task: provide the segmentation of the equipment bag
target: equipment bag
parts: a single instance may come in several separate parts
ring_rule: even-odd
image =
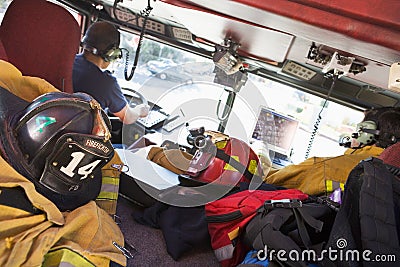
[[[212,202],[205,205],[206,219],[211,239],[211,244],[215,254],[222,267],[237,266],[244,258],[249,248],[241,241],[243,231],[248,222],[255,216],[258,208],[267,200],[275,200],[290,199],[305,200],[309,196],[296,189],[287,189],[283,190],[268,191],[258,190],[247,190],[238,192]]]
[[[258,209],[255,217],[253,217],[246,227],[243,241],[253,249],[260,252],[260,257],[268,260],[278,266],[307,266],[307,262],[313,262],[318,258],[328,238],[336,214],[336,210],[333,205],[329,207],[327,199],[311,197],[305,201],[293,200],[281,202],[279,201],[267,201]],[[302,254],[305,249],[306,253]]]
[[[395,263],[400,259],[400,178],[400,168],[386,164],[380,159],[372,157],[362,161],[351,171],[346,183],[344,194],[341,206],[336,216],[326,248],[337,251],[337,258],[325,257],[322,266],[332,267],[385,266],[399,266]]]

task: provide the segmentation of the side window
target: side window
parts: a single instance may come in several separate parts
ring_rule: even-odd
[[[1,22],[7,9],[7,8],[11,2],[13,0],[0,0],[0,22]]]
[[[3,18],[8,7],[11,1],[12,0],[0,0],[0,25],[3,20]],[[0,59],[3,60],[8,60],[8,57],[0,37]]]

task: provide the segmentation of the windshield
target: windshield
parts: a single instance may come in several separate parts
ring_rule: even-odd
[[[128,63],[125,50],[123,58],[113,63],[110,67],[118,79],[121,87],[129,88],[139,91],[150,101],[160,106],[167,114],[186,116],[191,127],[198,127],[203,126],[208,130],[218,130],[222,119],[229,113],[230,117],[224,129],[225,133],[250,142],[258,118],[261,107],[268,107],[278,113],[292,117],[299,122],[298,127],[292,141],[291,156],[294,163],[302,162],[307,156],[335,156],[343,154],[345,148],[339,146],[338,141],[341,135],[345,133],[352,133],[357,123],[363,119],[363,113],[317,96],[304,92],[257,75],[249,73],[247,81],[237,92],[233,93],[231,88],[214,82],[216,75],[214,71],[215,65],[212,60],[180,49],[145,38],[142,43],[137,66],[131,81],[125,80],[124,70],[131,74],[136,50],[139,42],[139,36],[122,31],[121,47],[126,48],[129,52]],[[183,127],[178,135],[169,137],[184,141],[188,131]],[[231,110],[226,104],[232,99],[234,94],[234,103]]]

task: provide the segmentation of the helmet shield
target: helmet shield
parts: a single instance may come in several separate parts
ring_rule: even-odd
[[[96,177],[93,171],[105,165],[109,160],[113,152],[113,148],[110,142],[105,142],[102,138],[90,135],[76,134],[66,134],[58,139],[52,153],[47,158],[44,170],[40,179],[40,183],[57,193],[66,194],[72,191],[78,190],[85,183],[90,183],[92,179],[98,179],[101,177]]]

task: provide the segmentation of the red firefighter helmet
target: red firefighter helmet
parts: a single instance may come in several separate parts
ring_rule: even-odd
[[[216,183],[231,186],[237,186],[239,182],[250,181],[254,175],[262,177],[262,170],[259,158],[249,145],[240,139],[234,138],[218,132],[206,131],[204,135],[204,140],[196,140],[198,144],[202,144],[196,152],[193,157],[188,168],[187,175],[194,177],[198,181],[204,183]]]

